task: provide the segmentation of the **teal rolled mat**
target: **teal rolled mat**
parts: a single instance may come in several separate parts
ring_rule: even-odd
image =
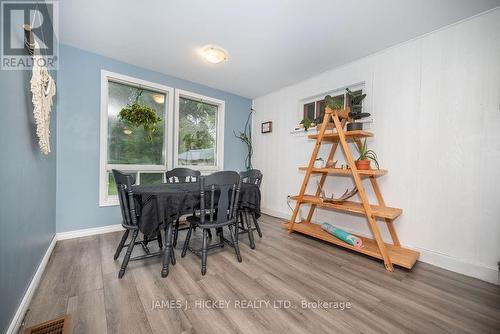
[[[358,237],[347,232],[330,224],[325,222],[326,223],[321,224],[321,228],[332,235],[341,240],[357,248],[361,248],[362,246],[362,240]]]

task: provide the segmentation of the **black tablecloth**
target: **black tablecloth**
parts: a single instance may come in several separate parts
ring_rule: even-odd
[[[140,231],[147,236],[151,236],[155,234],[163,223],[172,221],[179,215],[192,213],[194,209],[199,209],[200,193],[199,184],[195,183],[164,183],[162,184],[141,185],[133,186],[133,189],[138,216],[138,222]],[[240,207],[252,209],[260,217],[260,202],[261,196],[259,187],[252,184],[243,184],[240,193]]]

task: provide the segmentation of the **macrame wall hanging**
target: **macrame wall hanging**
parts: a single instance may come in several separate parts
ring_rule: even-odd
[[[44,66],[44,58],[35,50],[39,50],[39,46],[37,42],[33,40],[30,41],[29,49],[35,51],[32,52],[33,62],[31,84],[32,100],[34,108],[33,109],[34,118],[36,123],[36,132],[39,142],[39,146],[42,154],[47,155],[50,151],[50,115],[54,97],[56,93],[56,86],[55,81],[50,75],[46,66]]]

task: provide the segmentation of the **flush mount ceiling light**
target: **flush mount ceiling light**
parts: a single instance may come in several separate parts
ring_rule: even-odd
[[[227,56],[225,51],[219,48],[212,46],[207,46],[209,47],[205,47],[202,51],[202,55],[205,60],[211,63],[216,64],[220,63],[226,60]]]

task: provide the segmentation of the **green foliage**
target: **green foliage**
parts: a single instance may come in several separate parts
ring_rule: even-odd
[[[217,119],[217,106],[200,101],[193,100],[181,97],[179,103],[179,139],[180,137],[178,148],[179,153],[183,153],[192,150],[214,148],[216,143]],[[212,164],[215,162],[212,158],[210,161],[186,161],[185,164]]]
[[[336,98],[329,95],[326,95],[324,99],[326,106],[333,110],[340,109],[344,108],[343,107],[343,100],[336,99]]]
[[[362,110],[362,101],[366,98],[366,94],[363,94],[361,91],[353,92],[347,88],[346,87],[348,102],[349,107],[350,106],[351,110],[349,114],[349,117],[355,120],[358,120],[367,117],[371,116],[370,115],[369,113],[363,113]]]
[[[373,150],[369,150],[367,147],[366,137],[360,149],[356,144],[356,147],[357,150],[360,155],[357,160],[372,160],[375,164],[377,168],[378,170],[379,168],[379,164],[377,160],[377,156],[375,152]]]
[[[157,130],[157,124],[163,120],[159,117],[154,109],[146,104],[140,104],[138,99],[142,91],[133,103],[129,104],[119,112],[118,119],[123,122],[128,126],[136,127],[137,128],[142,126],[145,131],[149,134],[150,141],[152,141],[153,135]]]
[[[299,123],[302,124],[304,127],[305,131],[309,131],[308,130],[312,125],[313,121],[306,117],[307,118],[305,118]]]

